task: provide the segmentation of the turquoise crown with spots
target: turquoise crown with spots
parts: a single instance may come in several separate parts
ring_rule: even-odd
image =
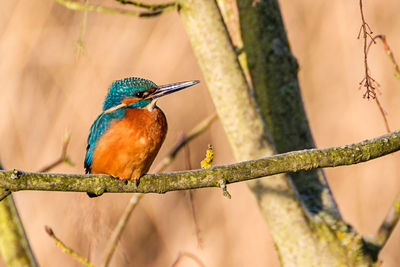
[[[144,92],[150,89],[159,87],[153,82],[149,80],[135,77],[131,77],[113,82],[109,89],[109,91],[104,102],[103,109],[104,110],[111,108],[120,104],[122,100],[128,97],[135,97],[135,94],[139,92]]]

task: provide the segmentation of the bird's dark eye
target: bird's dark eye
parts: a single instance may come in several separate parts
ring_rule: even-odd
[[[144,93],[142,92],[136,92],[135,95],[135,97],[140,98],[142,98]]]

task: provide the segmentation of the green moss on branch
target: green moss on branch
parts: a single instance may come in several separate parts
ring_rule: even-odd
[[[184,171],[143,176],[138,187],[131,180],[126,184],[121,180],[105,175],[50,174],[40,173],[32,173],[17,171],[0,171],[0,187],[13,191],[28,190],[61,191],[90,192],[100,195],[105,192],[122,193],[164,193],[170,191],[192,189],[207,187],[219,187],[219,182],[222,178],[228,183],[234,183],[287,172],[295,172],[303,170],[356,164],[374,159],[400,150],[400,130],[372,139],[355,144],[318,150],[316,149],[298,151],[281,154],[256,160],[247,161],[225,166],[216,166],[203,170]]]
[[[37,266],[37,264],[33,255],[28,241],[26,238],[25,232],[18,214],[12,195],[10,195],[0,202],[0,255],[6,266],[28,266],[32,267]]]

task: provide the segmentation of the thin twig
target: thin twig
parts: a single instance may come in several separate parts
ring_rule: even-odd
[[[111,260],[118,243],[126,226],[130,216],[135,208],[138,204],[141,199],[144,195],[142,194],[136,194],[131,197],[131,198],[123,213],[120,218],[116,227],[115,227],[113,232],[105,249],[105,252],[104,257],[101,262],[102,262],[102,267],[107,267],[109,264]]]
[[[41,169],[37,171],[40,172],[47,172],[50,170],[63,163],[69,164],[69,165],[73,166],[73,164],[70,160],[67,154],[68,144],[69,146],[70,140],[70,135],[68,131],[66,131],[64,136],[63,141],[61,153],[58,159],[57,159],[52,163],[47,166],[46,166]]]
[[[368,98],[375,98],[376,96],[375,90],[374,81],[370,75],[369,72],[368,59],[367,44],[367,40],[369,36],[374,43],[376,43],[375,42],[371,36],[372,32],[373,33],[369,26],[366,22],[364,16],[362,2],[362,0],[359,1],[362,23],[359,34],[358,33],[358,37],[359,39],[362,33],[363,38],[363,42],[364,62],[364,78],[360,84],[362,84],[362,82],[366,90],[365,94],[364,92],[364,97]],[[367,30],[368,27],[369,33]]]
[[[188,195],[189,201],[191,205],[192,216],[194,224],[197,243],[198,248],[202,249],[202,241],[200,228],[198,222],[196,210],[195,208],[193,196],[194,192],[193,190],[188,190]]]
[[[79,57],[84,53],[85,49],[85,45],[83,40],[84,38],[87,26],[87,16],[88,10],[84,10],[82,16],[80,25],[79,36],[77,41],[76,42],[76,46],[77,56]],[[88,0],[84,0],[84,4],[88,4]]]
[[[72,249],[70,248],[66,245],[55,235],[53,231],[49,226],[45,226],[45,230],[48,235],[55,241],[57,246],[61,248],[65,253],[69,255],[76,260],[86,266],[92,267],[96,267],[93,264],[88,261],[78,254]]]
[[[400,192],[396,197],[391,207],[379,229],[377,233],[377,240],[380,247],[382,247],[385,245],[394,229],[400,218]]]
[[[101,13],[116,14],[125,15],[135,17],[153,17],[169,11],[175,10],[176,8],[175,6],[171,6],[161,9],[150,12],[142,12],[112,8],[99,5],[95,5],[82,3],[69,0],[54,0],[58,3],[64,6],[69,9],[76,10],[82,10],[93,11]]]
[[[367,53],[368,53],[370,48],[372,44],[376,39],[380,39],[383,45],[383,47],[386,53],[391,61],[392,62],[395,74],[395,77],[400,80],[400,68],[396,61],[393,53],[390,47],[387,42],[386,37],[385,35],[381,34],[374,36],[372,40],[370,42],[368,46]]]
[[[205,266],[198,257],[193,254],[186,252],[180,252],[177,257],[171,266],[172,267],[176,267],[183,257],[186,257],[191,259],[196,262],[199,266],[204,267],[206,267]]]
[[[135,194],[131,199],[129,203],[121,216],[117,225],[114,229],[112,235],[107,244],[102,262],[102,267],[107,267],[111,260],[121,236],[133,211],[143,196],[143,194]],[[171,164],[176,155],[184,146],[186,144],[194,138],[205,131],[217,117],[214,113],[212,116],[208,117],[195,126],[189,133],[186,137],[184,134],[180,135],[177,142],[173,148],[167,156],[163,159],[162,163],[156,167],[154,172],[158,173],[162,171]]]
[[[375,102],[376,102],[380,112],[384,120],[385,125],[386,129],[387,132],[389,133],[391,131],[390,128],[387,118],[386,114],[380,102],[379,101],[378,97],[375,97]]]
[[[12,191],[29,190],[60,191],[89,192],[98,195],[106,192],[115,193],[163,193],[172,191],[211,187],[219,187],[219,180],[224,179],[227,184],[245,181],[287,172],[295,172],[320,168],[354,165],[393,153],[400,150],[400,129],[379,137],[348,145],[321,149],[310,149],[285,153],[259,159],[241,162],[228,165],[213,166],[207,169],[174,172],[170,173],[148,174],[141,177],[138,187],[135,181],[130,181],[125,182],[108,175],[100,174],[93,175],[71,174],[31,173],[17,170],[0,171],[0,188],[7,188]]]
[[[217,117],[218,116],[214,113],[202,121],[197,125],[183,138],[179,140],[173,148],[169,152],[167,157],[165,157],[155,168],[153,172],[158,173],[164,170],[176,156],[177,152],[187,143],[194,138],[206,130]]]
[[[190,170],[192,169],[191,159],[190,150],[189,144],[188,143],[184,145],[184,153],[185,165],[185,169]],[[179,139],[181,143],[185,138],[185,134],[182,132],[178,138]]]
[[[192,216],[195,229],[195,233],[198,247],[202,249],[202,244],[201,233],[198,222],[196,210],[194,200],[194,190],[188,190],[186,191],[188,196],[191,209]],[[191,170],[192,168],[190,156],[190,151],[189,144],[185,144],[187,145],[184,145],[184,156],[186,164],[186,168],[187,170]],[[179,139],[183,139],[185,138],[184,134],[182,134]]]
[[[61,154],[59,158],[57,159],[52,163],[47,166],[42,168],[43,169],[38,170],[38,172],[47,172],[62,163],[66,163],[72,165],[73,165],[69,158],[67,154],[67,150],[70,140],[70,135],[68,131],[66,131],[64,136]],[[11,194],[11,191],[7,189],[5,189],[0,195],[0,201],[1,201]]]
[[[359,39],[362,33],[363,37],[363,43],[364,65],[364,77],[360,83],[360,89],[362,86],[365,88],[365,92],[363,96],[365,98],[370,99],[370,98],[374,99],[379,109],[384,121],[387,132],[390,132],[390,129],[386,114],[384,111],[383,107],[378,99],[376,91],[379,87],[379,83],[377,83],[375,79],[371,77],[368,62],[368,52],[370,47],[372,43],[376,43],[375,39],[372,35],[372,31],[365,19],[363,11],[363,4],[362,0],[360,0],[359,2],[362,24],[358,36]],[[367,39],[369,38],[372,40],[368,46],[367,44]]]
[[[170,2],[163,4],[149,4],[137,1],[118,0],[115,0],[118,2],[125,5],[132,5],[138,7],[147,9],[152,11],[156,11],[164,9],[169,7],[173,7],[177,5],[177,3],[175,2]]]

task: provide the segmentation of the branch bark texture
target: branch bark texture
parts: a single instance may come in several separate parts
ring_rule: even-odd
[[[3,260],[6,266],[37,266],[37,265],[31,250],[27,239],[17,210],[13,199],[12,195],[10,195],[0,203],[0,253]]]
[[[297,78],[298,67],[297,62],[291,53],[282,19],[278,2],[274,0],[265,0],[254,2],[250,0],[238,1],[241,29],[245,51],[253,83],[254,94],[262,116],[270,133],[278,154],[299,149],[313,148],[314,144],[303,105]],[[291,178],[302,200],[309,212],[316,213],[321,210],[328,212],[334,217],[341,218],[323,173],[320,169],[311,172],[294,174]]]
[[[250,53],[249,62],[250,72],[257,71],[265,75],[256,77],[256,84],[253,92],[245,79],[231,40],[222,19],[215,0],[181,0],[179,11],[200,66],[236,159],[240,161],[253,159],[273,154],[275,149],[282,152],[313,146],[297,83],[297,66],[288,46],[277,0],[260,1],[238,0],[239,14],[244,4],[251,23],[241,30],[244,36],[248,34],[257,45]],[[361,237],[342,221],[322,172],[296,174],[291,181],[287,175],[279,175],[270,179],[263,179],[250,183],[250,187],[269,226],[279,253],[283,266],[329,266],[340,265],[343,261],[363,265]],[[341,229],[345,236],[352,236],[353,242],[343,243],[335,235],[335,229]],[[244,37],[244,50],[251,49],[252,44]],[[252,93],[256,96],[262,117],[258,112]],[[272,134],[269,141],[263,118]],[[330,239],[335,242],[325,242]],[[266,48],[267,54],[262,50]]]
[[[290,152],[269,157],[228,165],[214,166],[207,169],[145,175],[141,179],[138,187],[135,181],[130,181],[126,184],[122,180],[106,175],[51,174],[41,173],[31,173],[14,170],[10,171],[0,171],[0,187],[10,189],[11,191],[30,190],[59,191],[90,192],[100,194],[105,192],[116,193],[164,193],[170,191],[183,190],[210,187],[219,187],[219,181],[224,180],[228,183],[234,183],[282,173],[328,167],[351,165],[371,160],[400,150],[400,130],[380,137],[349,145],[324,149],[314,149]]]

